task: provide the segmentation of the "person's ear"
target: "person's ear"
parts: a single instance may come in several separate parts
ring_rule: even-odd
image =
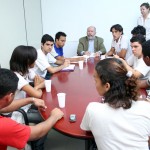
[[[150,57],[148,56],[146,56],[146,60],[149,61],[150,61]]]
[[[7,102],[10,103],[13,101],[14,97],[14,93],[11,93],[7,95]]]
[[[59,39],[57,39],[56,38],[55,43],[59,41]]]
[[[105,85],[105,91],[107,92],[110,88],[110,84],[107,82]]]

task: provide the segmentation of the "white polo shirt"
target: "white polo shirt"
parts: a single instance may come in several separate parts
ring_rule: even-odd
[[[146,31],[146,40],[150,40],[150,13],[147,18],[146,17],[145,22],[143,16],[142,15],[138,18],[137,23],[137,25],[141,25],[141,26],[145,27]]]
[[[121,36],[118,41],[117,43],[113,38],[112,42],[111,47],[114,47],[115,48],[115,52],[118,53],[123,49],[125,49],[127,51],[126,54],[125,59],[126,61],[128,57],[129,59],[129,57],[132,53],[132,50],[131,49],[129,40],[126,36],[122,35]]]

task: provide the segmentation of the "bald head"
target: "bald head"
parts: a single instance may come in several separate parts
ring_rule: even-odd
[[[89,40],[93,40],[95,38],[96,32],[96,28],[93,26],[91,26],[87,28],[87,36]]]

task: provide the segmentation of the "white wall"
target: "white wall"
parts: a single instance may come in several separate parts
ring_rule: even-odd
[[[23,5],[23,1],[21,0],[13,0],[13,2],[12,2],[9,0],[1,0],[0,3],[0,16],[1,20],[0,27],[0,63],[2,67],[6,67],[9,68],[9,62],[11,54],[15,46],[16,46],[19,44],[26,44],[26,38],[25,29],[24,18],[21,16],[24,16]]]
[[[39,0],[12,0],[14,1],[8,0],[0,0],[0,16],[1,20],[0,27],[0,63],[2,67],[9,68],[9,61],[12,53],[15,47],[19,45],[31,45],[37,48],[39,48],[42,34],[42,29],[41,10],[41,1]]]
[[[40,48],[41,44],[41,38],[43,34],[42,20],[41,9],[41,0],[24,0],[25,4],[25,15],[27,31],[27,44],[35,47],[36,48]]]
[[[111,39],[112,41],[112,36],[110,31],[110,27],[115,24],[120,24],[123,26],[125,35],[129,36],[130,39],[131,35],[130,32],[137,24],[137,19],[140,14],[140,5],[146,0],[112,0],[108,1],[104,0],[73,0],[75,1],[69,0],[42,0],[42,8],[43,30],[43,34],[47,33],[53,36],[54,37],[56,32],[61,31],[65,32],[67,35],[67,42],[65,47],[64,48],[64,52],[66,56],[72,56],[77,53],[76,52],[77,47],[79,38],[86,35],[86,30],[88,26],[93,25],[97,28],[97,36],[103,37],[104,39],[104,43],[108,52],[109,48],[110,50]]]

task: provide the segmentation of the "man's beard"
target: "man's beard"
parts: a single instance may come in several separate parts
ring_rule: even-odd
[[[95,38],[95,36],[87,36],[88,38],[88,40],[94,40]]]

